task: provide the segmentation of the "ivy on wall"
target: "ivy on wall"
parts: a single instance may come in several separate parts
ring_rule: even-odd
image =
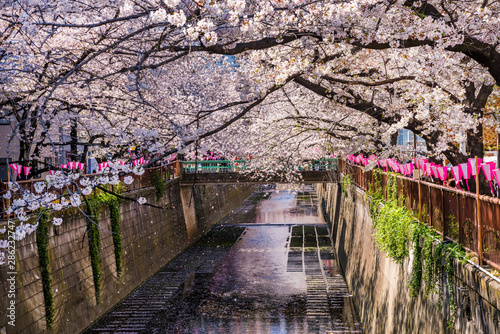
[[[341,189],[345,196],[346,197],[348,197],[348,191],[347,193],[348,186],[349,188],[352,183],[351,175],[347,174],[343,176],[341,180]]]
[[[48,214],[45,212],[40,215],[37,229],[36,240],[39,258],[39,263],[41,272],[42,286],[44,299],[47,330],[52,331],[54,320],[55,311],[53,294],[51,286],[52,282],[50,271],[50,261],[48,247],[49,231],[48,218]]]
[[[156,190],[156,200],[159,201],[163,196],[165,192],[166,185],[165,181],[163,181],[160,174],[156,171],[155,171],[152,176],[152,183]]]
[[[113,198],[105,204],[108,205],[110,212],[111,227],[113,235],[113,239],[115,259],[117,274],[118,277],[121,277],[123,269],[122,268],[122,241],[120,229],[121,216],[120,213],[120,201],[116,196],[112,196]]]
[[[107,206],[110,211],[111,230],[112,230],[117,277],[121,277],[123,272],[122,261],[122,241],[120,227],[121,218],[120,209],[120,198],[112,194],[103,191],[99,191],[87,199],[87,214],[92,220],[88,219],[88,229],[89,249],[93,273],[96,297],[96,302],[100,303],[101,280],[102,278],[101,265],[102,261],[100,252],[101,242],[100,237],[98,216],[101,206]],[[114,192],[118,194],[123,193],[125,189],[117,187]]]
[[[102,275],[101,266],[102,262],[100,250],[101,249],[101,245],[98,216],[99,215],[100,203],[98,199],[94,196],[87,199],[87,233],[89,245],[89,252],[93,274],[94,284],[95,289],[96,303],[99,304],[101,300],[101,285]]]
[[[409,249],[413,247],[413,256],[412,273],[408,283],[409,293],[412,298],[417,297],[420,293],[423,281],[425,285],[424,297],[428,298],[432,292],[438,295],[438,308],[441,309],[445,288],[449,291],[449,302],[450,318],[448,322],[449,329],[453,326],[457,312],[456,297],[453,288],[454,277],[453,268],[454,259],[458,259],[463,262],[467,261],[466,253],[460,245],[452,241],[440,242],[441,236],[425,223],[418,222],[409,210],[400,204],[404,203],[398,194],[397,187],[397,179],[395,174],[389,174],[388,182],[386,187],[388,200],[384,201],[383,197],[384,191],[379,173],[374,172],[376,187],[375,191],[371,186],[368,193],[371,197],[370,206],[370,214],[373,221],[373,225],[376,230],[375,235],[375,240],[379,248],[387,253],[388,257],[398,263],[402,263],[409,255]],[[443,284],[443,276],[446,272],[447,284]],[[433,251],[433,245],[437,243]]]

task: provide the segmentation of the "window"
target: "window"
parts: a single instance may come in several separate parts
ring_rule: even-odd
[[[5,158],[0,158],[0,179],[3,181],[7,181],[8,179],[7,173],[8,173],[7,159]]]

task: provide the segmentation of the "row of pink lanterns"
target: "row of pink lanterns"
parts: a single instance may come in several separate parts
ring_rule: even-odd
[[[29,175],[31,168],[32,167],[23,167],[22,165],[14,164],[9,164],[9,167],[19,176],[21,176],[24,169],[24,175],[27,176]]]
[[[377,165],[381,166],[386,172],[390,169],[395,172],[404,175],[413,175],[414,165],[423,172],[423,177],[431,177],[439,179],[444,183],[447,179],[448,173],[450,169],[458,188],[461,189],[461,185],[464,179],[467,187],[470,192],[468,181],[472,176],[476,176],[476,158],[470,158],[467,162],[451,167],[438,165],[422,158],[421,159],[415,158],[413,162],[402,164],[393,159],[383,159],[379,160],[376,156],[372,155],[366,158],[361,154],[357,156],[348,154],[347,159],[354,163],[362,165],[367,165],[373,161],[377,161]],[[483,159],[477,158],[478,168],[481,169],[486,179],[489,183],[492,194],[494,193],[491,181],[495,180],[500,186],[500,168],[495,169],[495,162],[483,162]]]
[[[18,164],[9,164],[9,167],[19,176],[21,176],[24,170],[24,174],[27,178],[32,168],[33,167],[24,167]],[[60,165],[60,168],[64,169],[68,169],[76,171],[80,170],[82,172],[85,168],[85,164],[78,162],[67,162],[69,163]],[[134,166],[145,165],[149,162],[143,158],[139,158],[132,162]],[[99,172],[106,167],[109,167],[109,162],[103,162],[98,164]],[[49,175],[54,175],[56,170],[49,170]],[[122,166],[126,163],[120,160],[119,162]]]

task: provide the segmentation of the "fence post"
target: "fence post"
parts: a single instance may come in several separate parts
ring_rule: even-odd
[[[475,177],[476,185],[476,207],[477,211],[478,233],[478,245],[479,265],[482,266],[483,264],[483,243],[482,236],[481,215],[480,209],[479,188],[479,169],[477,155],[475,158],[475,165],[476,173]]]
[[[176,175],[174,175],[180,179],[182,179],[183,169],[183,162],[178,160],[176,162]]]
[[[418,210],[419,214],[418,215],[418,219],[421,223],[422,221],[422,214],[421,191],[421,169],[419,168],[417,169],[418,173]]]
[[[446,220],[445,209],[444,211],[445,205],[444,191],[441,187],[441,203],[442,221],[442,241],[446,240],[445,239],[446,231]]]

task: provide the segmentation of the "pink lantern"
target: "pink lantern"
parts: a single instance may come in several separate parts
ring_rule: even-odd
[[[421,159],[417,162],[419,162],[419,167],[420,169],[425,171],[425,164],[426,164],[428,160],[426,159]]]
[[[405,165],[401,165],[402,173],[403,175],[407,175],[408,173],[408,164],[403,164]]]
[[[18,168],[16,164],[9,164],[9,167],[18,175],[20,174],[18,170]]]
[[[493,172],[495,179],[497,183],[497,185],[499,185],[500,187],[500,169],[495,169]]]
[[[461,189],[459,181],[460,183],[462,179],[463,174],[462,176],[461,170],[459,166],[453,166],[451,169],[453,175],[456,183],[456,186],[460,189]]]
[[[488,181],[492,181],[494,177],[493,172],[495,164],[495,162],[485,162],[487,163],[482,163],[480,166],[485,176]]]
[[[494,178],[493,171],[495,164],[495,162],[487,162],[480,165],[480,166],[488,182],[489,182],[491,193],[494,194],[493,188],[491,182],[493,179]]]
[[[469,163],[461,163],[463,164],[459,164],[459,169],[462,175],[462,178],[465,179],[468,191],[470,191],[469,185],[468,184],[468,180],[471,176],[471,169],[472,169]]]
[[[30,172],[31,168],[32,167],[24,167],[24,172],[25,176],[28,176]]]
[[[431,164],[432,163],[424,163],[424,168],[423,168],[425,173],[430,176],[432,175]]]
[[[468,163],[471,169],[471,174],[472,176],[476,176],[476,169],[475,158],[469,158],[468,161]],[[477,158],[478,166],[478,168],[479,170],[482,163],[483,159],[481,159]]]
[[[446,181],[447,177],[448,167],[446,166],[442,166],[437,168],[439,176],[439,177],[443,182]]]
[[[468,163],[461,163],[463,164],[459,164],[459,168],[461,172],[463,178],[465,179],[469,179],[471,175],[471,169]]]
[[[437,167],[439,166],[433,165],[430,166],[432,173],[431,175],[437,178],[439,178],[438,170]]]
[[[84,163],[80,163],[79,166],[79,168],[82,172],[84,170],[85,166],[85,164]]]
[[[52,175],[56,174],[55,173],[55,171],[53,170],[49,170],[49,174]]]
[[[451,169],[452,172],[454,177],[455,181],[458,182],[462,180],[463,175],[461,171],[459,166],[453,166]]]

